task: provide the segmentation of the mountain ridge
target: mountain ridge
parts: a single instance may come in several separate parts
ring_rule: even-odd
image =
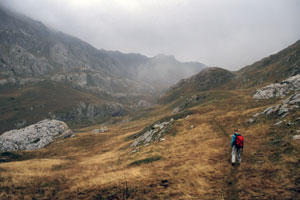
[[[77,110],[84,103],[99,108],[110,108],[110,104],[114,103],[117,108],[120,104],[122,109],[131,112],[145,108],[156,103],[156,98],[164,88],[183,78],[201,70],[206,66],[200,63],[196,67],[177,61],[174,57],[170,60],[169,56],[161,56],[160,60],[155,57],[151,58],[138,54],[131,53],[127,54],[116,51],[99,50],[87,43],[77,38],[49,28],[42,23],[20,14],[0,8],[0,87],[5,91],[0,98],[3,105],[11,106],[8,113],[2,113],[1,124],[8,124],[1,130],[9,130],[22,122],[33,123],[48,117],[60,116],[65,119],[73,118],[64,116],[73,115],[80,119],[85,120],[86,116],[78,117]],[[31,91],[40,102],[35,102],[40,111],[36,110],[37,117],[20,115],[18,109],[24,109],[24,106],[30,104],[28,94],[19,96],[20,105],[15,105],[9,99],[15,99],[20,90]],[[55,98],[65,99],[54,94],[62,95],[66,88],[72,88],[68,94],[72,98],[76,100],[69,103],[62,100],[56,110],[50,103],[43,103],[52,98],[44,99],[40,97],[38,91],[50,92],[41,85],[49,84]],[[88,121],[94,122],[101,118],[108,120],[111,113],[109,109],[104,117],[102,112],[98,112],[94,119],[88,119]],[[170,74],[156,78],[157,74],[168,67]],[[82,98],[83,94],[96,100],[96,104],[91,103],[88,98]],[[11,92],[4,88],[14,88]]]

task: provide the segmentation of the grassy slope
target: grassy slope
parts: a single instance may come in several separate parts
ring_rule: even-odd
[[[147,116],[139,120],[109,127],[109,131],[102,134],[93,135],[90,131],[99,126],[88,127],[75,137],[53,143],[45,149],[18,153],[20,161],[0,164],[0,199],[26,198],[75,199],[126,199],[150,199],[295,199],[299,196],[300,162],[298,156],[300,152],[299,140],[291,141],[290,132],[299,129],[299,124],[289,128],[281,127],[282,129],[274,128],[272,119],[262,119],[254,125],[249,125],[247,121],[251,115],[264,109],[269,102],[257,102],[252,100],[247,89],[237,91],[228,91],[228,97],[204,103],[193,108],[194,114],[186,118],[177,120],[174,127],[177,132],[176,136],[169,135],[164,142],[159,142],[143,148],[137,153],[131,153],[129,146],[132,141],[127,141],[126,138],[142,129],[147,125],[158,119],[170,114],[167,108],[158,107]],[[237,125],[245,137],[246,145],[241,166],[234,168],[230,165],[230,153],[229,142],[232,131]],[[133,165],[136,160],[139,164]],[[293,113],[299,116],[300,113]]]
[[[79,104],[79,102],[100,103],[101,99],[91,94],[85,93],[62,84],[48,81],[44,81],[36,84],[28,85],[22,88],[12,87],[14,86],[6,87],[0,87],[0,129],[0,133],[5,132],[3,131],[14,129],[16,123],[26,120],[30,124],[35,123],[38,121],[48,117],[49,112],[55,113],[56,112],[61,112],[71,110]]]
[[[299,121],[291,125],[274,126],[275,119],[269,118],[260,118],[255,124],[249,124],[248,119],[254,114],[263,110],[278,100],[258,101],[251,100],[251,95],[257,87],[285,76],[292,64],[284,62],[289,58],[288,54],[297,55],[298,42],[286,51],[282,51],[279,57],[272,57],[267,62],[263,60],[237,72],[237,78],[226,84],[221,90],[207,91],[188,90],[174,96],[206,95],[207,99],[197,106],[190,108],[194,113],[190,116],[176,121],[173,132],[177,132],[176,136],[170,135],[166,136],[166,140],[140,149],[137,153],[132,153],[129,145],[133,142],[126,139],[157,120],[172,114],[171,110],[184,101],[185,97],[176,99],[171,103],[153,108],[145,112],[136,115],[134,121],[117,125],[110,126],[108,132],[95,135],[90,132],[98,126],[83,128],[76,138],[71,138],[53,143],[46,148],[38,151],[19,152],[12,158],[19,161],[0,164],[0,199],[29,199],[33,198],[66,199],[299,199],[300,187],[300,141],[290,139],[300,128]],[[239,127],[241,133],[245,138],[245,147],[242,166],[232,167],[230,163],[230,137],[235,127]],[[300,112],[296,111],[288,117],[293,121],[300,116]],[[298,56],[291,58],[292,63],[297,62]],[[235,90],[226,89],[239,88]]]

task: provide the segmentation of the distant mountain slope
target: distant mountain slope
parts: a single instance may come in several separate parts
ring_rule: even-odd
[[[174,100],[180,96],[183,95],[183,96],[188,95],[192,95],[199,92],[217,88],[222,86],[236,76],[231,72],[227,70],[221,68],[215,67],[211,67],[203,70],[199,73],[189,78],[185,79],[182,80],[173,86],[168,89],[162,97],[161,100],[163,102],[168,102]]]
[[[282,50],[275,54],[269,56],[259,61],[247,66],[236,72],[237,76],[237,80],[235,81],[240,83],[235,85],[237,86],[250,87],[268,83],[282,80],[294,75],[300,74],[300,39],[298,41],[286,48]]]
[[[0,9],[0,65],[1,63],[0,77],[17,76],[24,76],[35,77],[43,75],[60,74],[66,74],[75,69],[84,69],[87,74],[98,74],[101,79],[116,79],[126,82],[126,78],[135,81],[137,85],[141,82],[146,82],[151,85],[146,86],[147,93],[152,92],[151,84],[161,84],[160,87],[167,87],[179,80],[198,72],[205,67],[203,64],[191,65],[188,63],[181,63],[174,58],[170,60],[168,56],[159,56],[151,58],[138,54],[125,54],[115,51],[98,50],[89,44],[71,36],[50,29],[40,22],[36,21],[24,16]],[[99,91],[105,91],[111,93],[119,92],[108,86],[110,85],[97,85]],[[157,78],[157,74],[168,71],[167,76]],[[98,80],[92,79],[91,81],[86,80],[89,87],[89,82],[97,82]],[[126,87],[124,93],[128,92]],[[139,92],[135,90],[133,93]],[[165,81],[170,79],[172,81]],[[147,81],[143,80],[147,78]],[[126,83],[121,85],[127,85]]]
[[[290,46],[273,55],[271,55],[259,61],[245,67],[238,71],[234,72],[219,68],[206,68],[199,73],[189,78],[181,80],[175,85],[170,87],[160,99],[163,102],[169,102],[174,100],[178,100],[178,97],[183,96],[191,96],[203,91],[207,91],[211,89],[230,89],[228,90],[247,88],[256,88],[273,82],[277,82],[300,73],[300,39],[297,42]]]
[[[109,119],[109,117],[122,115],[131,110],[135,111],[156,102],[157,97],[162,90],[181,79],[192,75],[202,70],[205,66],[200,63],[183,63],[178,61],[173,57],[161,55],[151,58],[135,53],[126,54],[116,51],[99,50],[87,43],[77,38],[49,28],[40,22],[31,19],[23,15],[0,8],[0,88],[1,92],[0,99],[2,105],[0,119],[0,131],[7,130],[27,125],[49,117],[79,124],[84,120],[93,123]],[[34,112],[27,110],[31,107],[35,107]],[[44,87],[45,83],[50,88]],[[16,102],[10,99],[17,99]],[[49,99],[49,95],[54,97]]]

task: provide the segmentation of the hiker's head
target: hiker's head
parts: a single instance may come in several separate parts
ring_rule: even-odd
[[[238,128],[235,128],[234,131],[236,134],[238,132]]]

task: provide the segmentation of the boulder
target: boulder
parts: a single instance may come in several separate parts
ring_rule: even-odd
[[[279,83],[277,83],[271,84],[256,91],[254,95],[253,96],[254,99],[268,99],[278,97],[282,98],[284,97],[292,91],[299,91],[300,89],[300,74],[293,76]]]
[[[132,148],[137,147],[142,145],[147,146],[151,143],[155,141],[162,141],[166,140],[162,137],[167,134],[168,130],[172,127],[174,121],[173,117],[170,121],[157,122],[149,128],[151,129],[146,131],[143,134],[137,138],[136,139],[130,146]]]
[[[300,135],[294,135],[293,138],[295,140],[300,140]]]
[[[206,96],[202,96],[194,95],[190,97],[185,99],[185,101],[173,110],[173,114],[179,113],[180,112],[190,107],[199,103],[203,100],[206,99]]]
[[[91,132],[95,134],[107,132],[108,130],[109,129],[105,126],[104,126],[99,129],[95,129]]]
[[[4,151],[27,150],[32,150],[39,149],[43,148],[54,141],[59,138],[64,138],[68,137],[72,135],[72,131],[64,122],[56,120],[51,120],[47,119],[26,127],[22,129],[18,129],[5,132],[0,137],[0,151]]]
[[[299,92],[292,95],[281,102],[280,104],[266,108],[264,111],[257,113],[251,117],[248,121],[249,123],[253,123],[260,115],[264,115],[266,116],[271,115],[283,118],[285,117],[292,111],[299,108],[300,104],[300,94]],[[273,125],[278,125],[277,123]]]

